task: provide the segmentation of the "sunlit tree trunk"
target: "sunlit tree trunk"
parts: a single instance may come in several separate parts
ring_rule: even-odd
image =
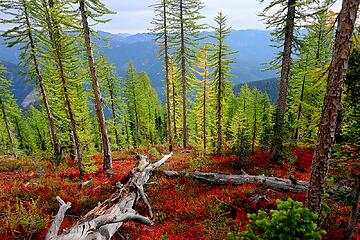
[[[14,142],[11,131],[8,120],[5,109],[2,99],[0,97],[0,107],[3,117],[4,123],[5,121],[5,126],[6,128],[9,141],[10,145],[12,149],[12,151],[15,157],[16,157],[16,150]]]
[[[252,153],[254,154],[255,147],[255,143],[257,130],[257,92],[255,93],[254,106],[254,119],[253,128],[252,145]]]
[[[52,45],[54,53],[55,53],[58,70],[64,96],[64,102],[67,109],[67,114],[69,121],[69,125],[71,130],[71,134],[76,154],[76,158],[78,162],[79,174],[81,178],[84,173],[84,166],[82,162],[82,156],[80,142],[77,132],[76,124],[73,110],[70,99],[68,90],[67,81],[63,64],[63,58],[61,50],[61,43],[59,43],[60,35],[59,26],[53,24],[53,17],[51,11],[48,9],[46,9],[46,16],[48,27],[50,41]],[[50,9],[54,8],[54,0],[49,0],[48,5]],[[47,7],[46,3],[44,7]],[[43,0],[44,3],[47,1]]]
[[[169,74],[169,47],[168,38],[167,17],[167,7],[166,0],[162,0],[163,6],[163,24],[164,44],[164,55],[165,65],[166,85],[166,91],[167,117],[166,121],[167,127],[167,136],[170,147],[170,149],[172,149],[173,141],[173,139],[171,127],[171,121],[170,100],[170,95]]]
[[[29,19],[29,15],[26,3],[23,0],[22,3],[24,7],[24,15],[26,21],[27,33],[31,50],[31,52],[30,56],[32,60],[34,65],[35,73],[40,90],[44,106],[46,111],[47,117],[49,123],[49,127],[51,139],[54,151],[54,155],[58,157],[61,156],[60,146],[59,144],[57,135],[54,122],[54,118],[50,107],[45,87],[43,82],[43,78],[39,67],[38,60],[36,56],[36,52],[34,40],[33,35],[31,29],[31,24]]]
[[[185,33],[184,24],[183,13],[184,15],[183,8],[183,0],[180,0],[180,13],[179,11],[180,17],[180,32],[181,30],[180,36],[181,46],[180,50],[181,62],[181,76],[182,92],[183,122],[183,146],[184,148],[188,147],[188,137],[187,116],[187,102],[186,104],[187,98],[186,100],[187,95],[187,91],[186,87],[187,87],[186,81],[187,83],[186,76],[186,58],[185,53],[186,55],[185,48]]]
[[[307,66],[308,62],[306,57],[305,69],[303,78],[302,83],[301,92],[299,101],[299,105],[297,115],[297,123],[298,125],[301,117],[302,111],[302,104],[304,97],[305,85],[307,70]],[[295,131],[293,139],[296,141],[298,140],[299,131],[299,127],[297,124]]]
[[[337,117],[341,102],[341,96],[343,88],[344,79],[347,69],[352,37],[354,29],[357,13],[359,6],[359,0],[343,0],[342,8],[339,14],[338,23],[333,51],[333,55],[328,74],[326,95],[324,101],[324,105],[319,126],[318,135],[318,142],[314,152],[311,170],[310,184],[307,199],[307,205],[309,209],[321,216],[321,212],[324,198],[325,187],[327,178],[329,163],[329,159],[331,155],[331,149],[334,142],[337,122]]]
[[[288,0],[287,8],[288,8],[287,16],[285,26],[285,37],[282,61],[281,71],[279,92],[278,99],[278,104],[277,108],[274,128],[273,145],[273,160],[278,161],[283,155],[283,131],[284,119],[286,108],[286,98],[288,90],[289,77],[290,73],[291,58],[293,42],[294,34],[295,7],[296,1],[297,0]]]
[[[103,170],[106,171],[112,168],[112,159],[110,143],[107,130],[105,119],[102,106],[100,90],[95,65],[92,47],[91,42],[90,31],[87,18],[87,14],[85,10],[85,0],[81,0],[79,1],[82,23],[82,27],[84,38],[88,62],[89,69],[92,82],[92,86],[94,95],[95,107],[102,143],[102,147],[104,158],[103,166]]]

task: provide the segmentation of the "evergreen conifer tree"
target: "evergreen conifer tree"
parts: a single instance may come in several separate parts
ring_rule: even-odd
[[[195,60],[195,50],[200,38],[200,31],[204,29],[204,25],[198,23],[203,17],[200,13],[200,11],[204,6],[201,0],[171,0],[170,4],[169,13],[170,20],[169,30],[171,34],[169,41],[172,48],[176,64],[180,71],[181,76],[182,122],[183,147],[188,147],[188,136],[187,113],[187,90],[190,84],[190,80],[194,78],[191,69],[193,65],[193,60]]]
[[[214,27],[216,43],[214,46],[214,51],[211,57],[211,65],[214,69],[212,73],[214,80],[215,89],[216,113],[217,142],[217,154],[221,156],[223,144],[223,119],[225,99],[225,91],[228,85],[229,87],[228,78],[231,76],[229,72],[231,68],[230,64],[234,63],[234,59],[228,56],[234,53],[231,52],[229,46],[225,43],[225,39],[229,36],[231,28],[226,26],[226,17],[220,11],[214,19],[217,25]]]

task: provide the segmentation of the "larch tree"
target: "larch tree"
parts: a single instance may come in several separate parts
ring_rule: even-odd
[[[21,124],[30,130],[24,130],[25,135],[27,131],[29,136],[26,138],[31,140],[26,142],[28,143],[32,149],[33,147],[33,152],[35,152],[39,150],[42,151],[45,147],[46,149],[47,142],[52,142],[47,139],[51,138],[47,130],[48,127],[46,121],[47,116],[44,112],[39,110],[33,106],[31,106],[27,111],[26,118],[22,120],[25,124]]]
[[[27,0],[13,1],[15,0],[8,0],[4,1],[1,1],[0,6],[1,11],[11,18],[3,19],[0,22],[11,24],[14,26],[6,31],[2,34],[10,48],[16,45],[24,45],[21,47],[22,53],[20,57],[22,64],[28,69],[27,73],[33,78],[36,79],[40,92],[42,98],[42,102],[46,111],[50,134],[52,142],[55,157],[60,157],[61,153],[52,110],[49,104],[46,87],[44,83],[39,61],[39,52],[36,45],[37,40],[33,32],[36,31],[32,25],[31,12],[31,2]]]
[[[293,114],[295,118],[294,122],[291,127],[292,131],[292,138],[294,142],[308,142],[315,143],[316,139],[316,131],[320,118],[322,101],[325,95],[327,71],[331,60],[331,48],[328,47],[333,45],[333,34],[334,18],[329,9],[331,5],[327,2],[317,5],[315,13],[310,17],[309,22],[306,26],[306,33],[301,41],[297,50],[296,58],[293,63],[292,80],[289,85],[288,104],[289,114]]]
[[[89,24],[88,17],[90,17],[93,21],[98,22],[104,22],[104,20],[100,20],[99,18],[106,14],[112,13],[101,1],[97,0],[79,0],[79,9],[81,14],[82,28],[82,32],[84,39],[84,43],[86,50],[86,55],[88,60],[88,64],[92,85],[94,97],[96,114],[100,132],[102,143],[102,149],[104,158],[103,165],[103,170],[106,171],[110,170],[112,167],[112,161],[111,148],[106,125],[105,118],[103,110],[100,90],[95,63],[92,44]]]
[[[11,81],[5,78],[4,75],[6,71],[4,66],[0,64],[0,108],[1,116],[5,126],[9,145],[10,145],[11,153],[12,154],[16,157],[17,157],[15,140],[13,134],[13,130],[11,126],[10,119],[10,115],[9,111],[14,111],[13,106],[15,101],[12,95],[12,93],[10,89],[11,85]]]
[[[127,104],[129,119],[130,128],[133,141],[133,144],[135,147],[139,145],[141,140],[140,138],[139,121],[139,97],[137,94],[138,88],[137,73],[135,68],[133,64],[130,64],[125,76],[124,87],[124,96],[127,103]]]
[[[283,158],[283,143],[284,119],[286,108],[286,96],[287,98],[289,80],[291,63],[291,58],[294,42],[294,34],[297,0],[272,0],[260,15],[265,19],[266,26],[276,29],[272,32],[275,41],[279,42],[283,41],[283,49],[281,53],[281,65],[280,84],[278,98],[278,102],[275,119],[273,140],[272,144],[273,152],[273,159],[276,161]],[[275,13],[270,12],[277,8],[280,10],[275,10]],[[259,0],[262,4],[264,0]]]
[[[231,75],[230,74],[231,65],[235,61],[229,56],[233,54],[233,52],[231,52],[229,47],[225,42],[226,37],[230,35],[231,28],[226,26],[226,18],[221,11],[214,19],[217,25],[214,28],[215,33],[214,37],[216,41],[214,45],[214,50],[210,58],[211,62],[211,65],[214,69],[212,73],[214,80],[215,92],[216,120],[217,138],[217,142],[216,146],[218,155],[222,155],[223,139],[223,119],[225,99],[225,92],[228,85],[229,87],[228,79]]]
[[[110,129],[114,132],[115,138],[115,144],[118,149],[121,145],[121,141],[122,141],[119,130],[120,124],[120,120],[122,113],[124,103],[122,97],[121,83],[121,79],[117,76],[115,68],[106,58],[104,55],[100,55],[97,60],[98,71],[99,83],[100,83],[103,96],[103,100],[106,105],[110,106],[110,110],[112,115],[112,129]]]
[[[173,61],[174,60],[170,58],[169,65],[169,76],[170,96],[171,106],[170,106],[172,125],[174,142],[175,144],[178,140],[178,126],[181,120],[180,118],[181,110],[181,104],[179,104],[181,100],[180,85],[180,81],[181,75],[180,77],[178,69]]]
[[[346,73],[355,24],[360,2],[357,0],[343,0],[342,7],[338,17],[338,22],[333,51],[333,55],[329,70],[327,81],[327,87],[318,133],[318,142],[315,149],[312,162],[311,169],[310,183],[307,198],[307,207],[320,216],[320,221],[322,220],[321,216],[327,177],[332,146],[334,142],[337,123],[337,119],[338,113],[341,107],[341,96],[344,82],[344,78]]]
[[[251,112],[251,107],[252,97],[251,90],[246,83],[241,89],[238,100],[240,112],[240,118],[238,124],[239,124],[238,131],[238,143],[240,154],[240,156],[246,156],[249,152],[249,151],[251,144],[251,133],[250,129],[251,129],[250,117],[249,113]]]
[[[260,99],[260,94],[259,92],[255,87],[252,92],[253,92],[253,98],[254,96],[253,103],[253,116],[252,133],[252,145],[251,150],[254,155],[255,151],[255,142],[257,138],[257,135],[259,130],[257,124],[258,126],[258,109],[259,105],[258,103]]]
[[[262,127],[259,140],[260,148],[263,151],[269,151],[271,143],[271,135],[272,131],[271,118],[272,108],[269,97],[266,93],[263,99],[262,106],[259,106],[263,109],[261,111],[261,127]]]
[[[197,54],[197,62],[196,67],[194,70],[199,76],[200,78],[196,84],[197,88],[197,94],[195,98],[196,118],[198,118],[199,131],[196,131],[196,134],[201,133],[200,139],[202,143],[203,150],[205,155],[207,151],[208,140],[209,136],[208,135],[210,122],[211,108],[213,100],[213,95],[214,88],[210,74],[211,71],[210,66],[210,52],[211,48],[210,44],[204,44],[200,49]]]
[[[200,35],[200,31],[204,29],[204,25],[198,23],[203,17],[200,13],[200,11],[204,6],[201,0],[171,0],[169,11],[169,20],[170,24],[169,26],[170,36],[169,41],[172,48],[176,63],[180,71],[181,75],[182,105],[182,123],[183,147],[188,147],[189,141],[187,119],[187,89],[190,83],[189,82],[192,77],[191,67],[195,56],[195,49],[201,36]]]
[[[47,54],[53,58],[56,67],[57,77],[60,83],[61,88],[61,92],[63,96],[64,105],[66,109],[67,116],[71,133],[71,137],[75,153],[75,157],[78,162],[80,177],[84,174],[84,166],[82,162],[82,156],[80,139],[76,123],[73,103],[71,100],[71,82],[76,82],[75,76],[72,74],[76,66],[74,66],[74,57],[80,54],[74,43],[76,40],[65,31],[67,27],[74,26],[74,16],[69,14],[69,3],[51,0],[41,0],[38,6],[37,18],[39,26],[43,26],[47,36],[41,38],[42,42],[45,44],[44,49],[48,49]]]
[[[169,0],[161,0],[153,6],[155,14],[152,23],[154,26],[152,31],[155,35],[155,40],[160,48],[160,55],[163,59],[164,63],[165,74],[166,96],[166,128],[167,137],[171,150],[173,145],[173,139],[171,121],[171,116],[170,87],[169,79],[170,77],[170,63],[169,34]]]

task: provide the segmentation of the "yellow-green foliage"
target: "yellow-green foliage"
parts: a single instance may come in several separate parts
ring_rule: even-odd
[[[4,219],[5,217],[5,224],[1,227],[3,231],[7,230],[15,233],[19,226],[20,227],[25,230],[35,232],[45,228],[47,223],[51,220],[44,214],[42,214],[42,210],[39,204],[39,200],[33,200],[25,202],[20,200],[21,199],[16,199],[16,202],[14,206],[8,204],[5,210]]]

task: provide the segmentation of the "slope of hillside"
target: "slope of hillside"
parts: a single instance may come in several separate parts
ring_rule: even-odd
[[[268,79],[260,80],[248,82],[246,83],[250,89],[254,88],[255,87],[260,91],[268,94],[270,99],[272,103],[276,103],[277,102],[279,87],[279,82],[277,78],[272,78]],[[234,88],[233,88],[236,95],[238,94],[241,88],[245,83],[241,84],[239,84],[234,86]]]
[[[12,81],[12,88],[15,97],[17,101],[18,105],[25,107],[26,107],[34,101],[29,101],[29,97],[27,101],[24,101],[30,93],[34,90],[34,86],[32,82],[28,81],[26,77],[22,73],[21,75],[22,68],[12,63],[4,61],[0,59],[0,64],[3,64],[6,68],[8,72],[6,75],[6,78]]]

